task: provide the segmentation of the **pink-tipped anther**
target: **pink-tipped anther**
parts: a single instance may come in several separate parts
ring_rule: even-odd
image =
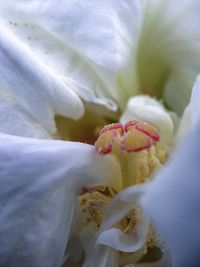
[[[160,141],[160,139],[159,130],[153,126],[145,122],[141,122],[139,123],[134,127],[139,131],[140,131],[151,138],[152,140],[156,142]]]
[[[112,124],[106,125],[105,127],[101,129],[99,136],[96,142],[95,141],[95,146],[99,154],[100,154],[104,155],[112,152],[112,150],[113,146],[116,141],[116,139],[120,138],[120,136],[122,136],[124,131],[123,129],[123,125],[119,123],[114,123]]]
[[[136,130],[131,130],[124,134],[123,139],[122,137],[121,146],[120,144],[121,149],[125,154],[133,152],[137,152],[141,151],[145,149],[149,149],[150,148],[152,144],[151,139],[140,132]]]
[[[98,138],[95,144],[96,150],[97,148],[98,153],[104,155],[112,152],[114,144],[118,145],[121,151],[125,154],[133,152],[138,152],[151,147],[153,143],[158,142],[160,139],[159,130],[153,126],[146,122],[135,120],[133,121],[130,121],[123,126],[121,123],[115,123],[107,125],[101,130]]]
[[[108,131],[115,130],[118,132],[119,132],[120,135],[122,135],[124,131],[123,125],[120,123],[111,123],[113,124],[109,124],[103,127],[100,131],[100,135],[103,134],[103,133]]]

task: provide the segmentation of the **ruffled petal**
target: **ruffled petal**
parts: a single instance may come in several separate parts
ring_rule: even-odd
[[[84,112],[84,107],[79,97],[68,87],[52,73],[52,72],[39,58],[35,57],[30,48],[27,47],[12,34],[1,27],[0,36],[0,58],[1,62],[0,71],[0,94],[11,97],[23,108],[50,134],[54,134],[56,130],[54,119],[55,114],[58,114],[75,119],[80,118]]]
[[[81,267],[114,267],[118,266],[118,251],[114,250],[113,249],[106,246],[98,245],[94,244],[96,243],[96,229],[94,229],[90,224],[87,228],[86,226],[81,233],[81,240],[84,247],[85,254],[84,255],[84,263]]]
[[[143,192],[143,186],[132,186],[121,192],[116,196],[108,207],[105,216],[103,225],[102,225],[100,234],[97,240],[97,244],[102,244],[120,251],[129,252],[134,252],[140,249],[144,244],[146,240],[148,228],[149,224],[147,218],[141,213],[138,218],[138,222],[136,226],[136,232],[134,236],[131,234],[124,234],[120,229],[111,228],[113,224],[117,222],[121,219],[131,210],[138,205],[138,201],[141,196]]]
[[[65,82],[69,78],[76,81],[76,89],[78,83],[81,90],[78,91],[85,101],[91,102],[99,105],[103,104],[106,109],[116,110],[117,106],[115,102],[110,99],[115,95],[114,88],[115,74],[109,65],[115,66],[117,60],[115,28],[115,24],[113,20],[109,15],[113,13],[111,5],[108,1],[100,1],[96,2],[86,1],[83,4],[78,1],[48,1],[43,2],[35,0],[36,1],[17,1],[14,3],[10,0],[2,6],[1,11],[2,20],[6,27],[18,37],[25,44],[31,48],[36,57],[40,58],[52,71],[56,75],[65,77]],[[100,5],[105,12],[99,12],[99,5]],[[74,83],[69,86],[69,82],[66,82],[68,86],[73,89]],[[106,65],[106,69],[101,67]],[[90,94],[86,93],[91,90]],[[94,95],[91,97],[92,91]]]
[[[132,45],[131,43],[132,37],[136,35],[140,18],[140,1],[125,0],[117,3],[113,0],[101,0],[93,1],[87,0],[82,3],[78,0],[74,1],[48,1],[42,2],[37,0],[31,1],[8,1],[1,6],[1,14],[4,21],[16,35],[32,48],[36,55],[42,59],[57,74],[65,77],[69,77],[80,83],[82,87],[94,92],[97,98],[104,98],[106,107],[112,110],[114,103],[109,105],[111,100],[116,100],[120,106],[123,95],[118,90],[116,85],[117,75],[116,70],[120,69],[129,55]]]
[[[157,175],[154,180],[147,185],[145,189],[146,191],[141,199],[141,203],[143,208],[152,220],[152,224],[155,225],[165,241],[172,257],[173,266],[199,266],[200,230],[199,225],[200,217],[199,208],[200,198],[199,189],[200,183],[199,176],[200,170],[199,166],[200,152],[200,124],[184,141],[179,149],[173,156],[166,166]]]
[[[69,238],[74,211],[75,197],[82,185],[96,183],[109,179],[112,167],[112,162],[111,158],[102,158],[97,155],[93,147],[85,144],[56,141],[32,139],[12,136],[0,134],[0,178],[1,182],[0,193],[0,207],[1,211],[0,222],[0,266],[32,267],[41,267],[45,266],[60,267],[63,260],[65,249]]]

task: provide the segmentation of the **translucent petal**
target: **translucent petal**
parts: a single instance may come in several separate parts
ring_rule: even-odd
[[[75,196],[80,189],[82,185],[96,183],[109,179],[112,167],[112,160],[101,158],[97,155],[93,147],[85,144],[56,141],[32,139],[12,136],[0,134],[0,175],[1,179],[0,196],[0,207],[1,211],[0,224],[0,253],[1,261],[0,266],[33,267],[41,267],[46,266],[53,267],[60,266],[63,260],[65,248],[69,238],[74,210]]]
[[[118,266],[118,252],[108,247],[99,245],[95,245],[96,239],[96,229],[90,225],[86,227],[85,227],[81,233],[81,240],[83,244],[85,253],[84,262],[85,263],[81,266],[84,267],[114,267]]]
[[[105,246],[98,246],[95,257],[94,265],[92,266],[99,267],[114,267],[118,266],[118,253],[117,251]]]
[[[199,206],[200,199],[199,190],[199,175],[200,171],[199,167],[200,151],[200,127],[199,123],[195,130],[194,130],[182,144],[182,145],[173,156],[164,169],[158,173],[154,180],[147,185],[146,192],[141,200],[143,207],[146,212],[152,219],[152,224],[154,224],[162,235],[171,254],[173,266],[199,266],[200,231],[199,224],[200,219]]]

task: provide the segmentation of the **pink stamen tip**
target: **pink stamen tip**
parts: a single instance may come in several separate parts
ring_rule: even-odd
[[[131,128],[136,126],[140,121],[136,120],[132,120],[134,121],[130,121],[125,124],[124,128],[125,132],[128,132],[130,129]]]
[[[104,155],[108,154],[112,152],[112,144],[109,145],[109,146],[99,149],[98,152],[99,154]]]
[[[132,130],[134,131],[130,131],[125,134],[124,135],[120,145],[121,149],[125,154],[133,152],[139,152],[143,150],[149,149],[152,145],[152,142],[150,138],[144,134],[136,130]]]
[[[100,131],[99,135],[103,134],[105,132],[115,130],[119,130],[119,131],[122,136],[124,132],[124,128],[122,124],[120,123],[113,123],[108,125],[107,125],[103,127]]]
[[[117,138],[118,134],[117,131],[113,130],[109,130],[111,131],[105,131],[102,133],[101,133],[99,137],[95,143],[95,147],[96,149],[99,154],[104,155],[108,154],[112,152],[112,148],[116,138]]]
[[[126,154],[134,152],[139,152],[143,150],[149,149],[152,145],[151,141],[150,140],[149,138],[148,141],[142,146],[136,148],[132,147],[126,147],[123,141],[121,144],[121,147],[122,151]]]
[[[137,130],[143,133],[152,139],[153,141],[157,142],[161,141],[160,140],[159,130],[153,126],[147,123],[141,122],[139,123],[134,127],[137,129]]]

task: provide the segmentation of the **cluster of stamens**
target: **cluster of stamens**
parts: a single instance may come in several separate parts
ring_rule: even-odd
[[[130,121],[124,125],[120,123],[115,123],[107,125],[100,130],[99,136],[95,144],[96,150],[97,148],[98,153],[104,155],[112,152],[115,145],[119,146],[121,151],[125,154],[133,152],[137,152],[141,151],[145,149],[149,149],[152,145],[160,140],[159,130],[153,126],[146,122],[136,120]]]
[[[95,143],[95,148],[100,155],[104,155],[112,153],[120,166],[120,170],[118,187],[112,188],[111,185],[91,185],[83,187],[80,193],[79,198],[81,209],[84,215],[86,225],[89,224],[93,224],[99,230],[105,215],[105,209],[119,191],[128,186],[148,181],[155,169],[161,166],[161,159],[163,149],[161,144],[157,144],[160,140],[160,134],[158,129],[146,122],[138,120],[133,120],[125,124],[115,123],[107,125],[101,129],[97,140]],[[136,231],[136,226],[139,221],[140,208],[134,207],[130,212],[114,225],[115,228],[118,228],[122,231],[127,234],[135,235]],[[134,256],[134,261],[137,261],[145,255],[149,247],[154,247],[155,245],[153,233],[149,232],[146,242],[143,247],[136,252],[131,254],[131,260]],[[121,253],[124,257],[127,253]]]
[[[88,186],[82,187],[82,189],[79,196],[79,200],[81,204],[82,212],[85,214],[87,223],[94,223],[98,229],[100,227],[102,222],[105,210],[106,207],[115,196],[117,193],[116,191],[108,186],[102,185],[95,185],[93,186]],[[128,214],[120,221],[118,225],[115,225],[120,228],[126,233],[130,233],[134,234],[137,219],[136,218],[136,210],[133,210]]]

